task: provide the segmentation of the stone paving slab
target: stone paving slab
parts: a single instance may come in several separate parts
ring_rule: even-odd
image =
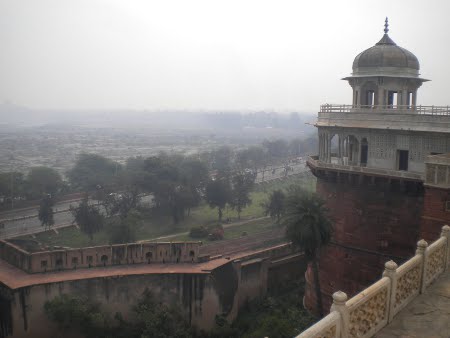
[[[392,338],[396,337],[407,338],[450,338],[450,271],[447,271],[444,275],[440,276],[425,292],[416,298],[394,317],[393,321],[373,337],[380,338]]]

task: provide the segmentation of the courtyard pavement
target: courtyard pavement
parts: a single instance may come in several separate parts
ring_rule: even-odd
[[[393,321],[387,326],[375,335],[376,338],[391,338],[395,337],[406,338],[450,338],[450,270],[442,275],[422,294],[416,298],[395,316]]]

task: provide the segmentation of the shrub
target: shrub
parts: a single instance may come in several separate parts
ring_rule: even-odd
[[[208,238],[213,241],[217,240],[221,240],[224,239],[224,229],[222,225],[220,224],[212,226],[208,227],[209,231]]]
[[[208,236],[209,232],[204,226],[199,226],[201,227],[195,227],[191,228],[189,235],[192,238],[204,238]]]

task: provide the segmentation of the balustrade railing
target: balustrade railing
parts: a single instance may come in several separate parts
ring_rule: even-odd
[[[417,244],[416,255],[399,267],[392,261],[386,262],[382,278],[349,300],[346,294],[340,291],[333,294],[333,303],[330,314],[296,337],[299,338],[367,338],[371,337],[393,320],[396,314],[429,286],[438,276],[448,269],[450,258],[450,227],[446,225],[442,229],[441,237],[429,246],[426,241],[420,240]]]
[[[363,173],[370,175],[389,176],[415,180],[422,180],[423,175],[419,173],[407,171],[394,170],[378,168],[360,166],[356,165],[349,165],[333,163],[329,163],[319,160],[318,156],[308,156],[307,163],[312,166],[327,169],[338,170],[343,171]],[[331,161],[336,160],[339,158],[331,158]]]
[[[355,105],[336,104],[325,104],[320,106],[320,113],[344,113],[355,112],[353,113],[374,111],[384,113],[404,113],[409,114],[432,115],[450,115],[450,106],[426,106],[418,105],[414,106],[410,105]]]

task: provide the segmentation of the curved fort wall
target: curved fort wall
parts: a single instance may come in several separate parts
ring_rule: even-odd
[[[91,300],[99,303],[102,309],[113,317],[116,312],[121,312],[126,319],[134,315],[131,309],[142,297],[142,293],[147,289],[153,293],[157,301],[167,304],[176,304],[182,311],[187,321],[198,328],[207,330],[215,326],[215,315],[223,315],[230,321],[235,319],[239,309],[250,300],[264,296],[267,291],[288,280],[300,278],[304,271],[300,267],[304,256],[289,244],[283,244],[248,252],[231,258],[218,255],[213,259],[208,256],[200,256],[199,242],[155,243],[148,243],[61,250],[36,253],[30,253],[6,241],[0,241],[0,337],[47,337],[68,336],[66,332],[62,333],[47,317],[44,310],[44,303],[64,294],[87,297]],[[84,262],[88,256],[95,257],[91,266],[71,266],[71,257],[77,257]],[[146,252],[154,252],[155,261],[148,262],[146,258]],[[41,271],[41,260],[50,262],[45,271]],[[57,259],[62,259],[63,265],[54,266]],[[108,261],[101,259],[102,255],[108,255]]]
[[[317,193],[325,200],[334,224],[334,231],[331,244],[321,252],[319,266],[324,308],[328,308],[331,304],[333,291],[342,290],[351,296],[365,288],[378,278],[386,260],[392,259],[401,263],[414,253],[415,245],[419,237],[423,200],[423,192],[419,189],[413,189],[409,191],[407,186],[398,185],[393,182],[389,184],[372,184],[359,180],[340,182],[318,177],[317,183]],[[313,275],[310,268],[306,272],[305,305],[311,312],[316,312],[316,300]]]

